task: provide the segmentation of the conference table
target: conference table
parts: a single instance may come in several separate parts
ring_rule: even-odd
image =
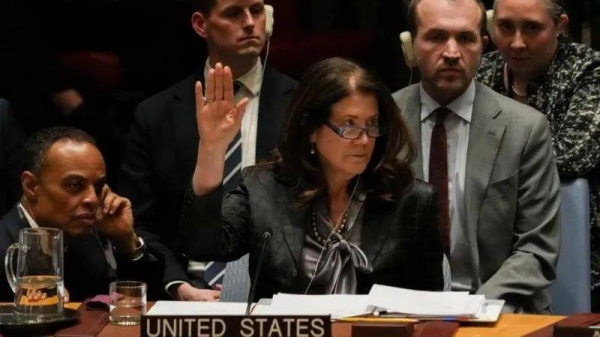
[[[503,314],[495,324],[473,325],[475,324],[461,325],[454,337],[488,337],[492,336],[511,337],[519,337],[552,324],[564,318],[563,316],[535,315],[527,315]],[[140,336],[140,326],[117,326],[108,323],[97,337],[133,337]],[[332,337],[351,337],[351,323],[334,323],[332,326]]]
[[[487,337],[491,336],[508,337],[519,337],[550,325],[559,321],[564,318],[564,316],[512,314],[502,314],[496,323],[476,324],[461,324],[457,332],[454,337]],[[135,337],[140,336],[140,326],[119,326],[108,323],[101,331],[97,337]],[[351,323],[332,323],[332,337],[351,337]],[[67,303],[66,307],[77,309],[81,303]]]

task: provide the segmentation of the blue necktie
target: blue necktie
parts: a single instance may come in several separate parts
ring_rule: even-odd
[[[225,194],[235,189],[241,176],[242,160],[242,148],[241,131],[238,131],[234,139],[229,146],[225,159],[225,164],[223,180],[223,190]],[[211,287],[217,284],[222,284],[223,278],[225,272],[226,262],[221,262],[211,261],[206,266],[204,273],[204,279]],[[234,81],[234,93],[238,92],[242,85],[239,81]]]

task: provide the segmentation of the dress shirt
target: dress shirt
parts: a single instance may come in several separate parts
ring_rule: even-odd
[[[39,228],[39,226],[36,222],[31,216],[28,212],[22,205],[19,201],[18,206],[19,210],[20,209],[22,213],[25,217],[27,221],[31,228],[35,228],[33,229]]]
[[[472,276],[467,270],[462,270],[460,261],[464,261],[469,257],[460,255],[469,250],[459,247],[467,243],[466,234],[458,224],[466,221],[465,186],[467,155],[470,125],[475,95],[475,84],[473,80],[465,92],[445,107],[453,111],[443,120],[447,135],[448,155],[448,185],[450,229],[450,259],[452,270],[452,290],[471,290]],[[421,136],[423,167],[423,174],[425,181],[429,181],[429,162],[432,132],[435,125],[436,117],[433,111],[442,106],[429,95],[425,91],[421,84],[420,89],[421,111],[420,119],[421,123]]]

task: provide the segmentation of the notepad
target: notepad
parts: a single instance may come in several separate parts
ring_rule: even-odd
[[[483,295],[470,295],[466,292],[443,292],[419,291],[380,285],[374,285],[369,293],[367,304],[383,308],[389,312],[393,312],[405,315],[409,317],[426,318],[446,318],[450,319],[461,318],[475,318],[483,305],[485,298]]]

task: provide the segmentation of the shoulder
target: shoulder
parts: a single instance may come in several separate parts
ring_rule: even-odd
[[[264,80],[266,84],[272,85],[278,88],[283,92],[289,92],[293,91],[296,87],[298,83],[293,79],[286,75],[278,71],[274,68],[267,65],[265,69]]]
[[[477,83],[477,87],[476,100],[483,100],[489,105],[496,104],[501,113],[499,116],[508,121],[509,125],[520,127],[531,127],[548,120],[543,114],[531,106],[524,104],[498,93],[484,84]]]
[[[503,62],[498,62],[500,58],[500,54],[496,51],[490,52],[483,55],[476,76],[476,80],[487,85],[492,85],[492,80],[499,69],[499,64],[503,64]]]
[[[434,187],[430,184],[416,178],[412,185],[408,188],[404,194],[403,198],[412,199],[420,203],[424,203],[428,204],[432,202],[432,200],[436,197],[436,193]]]
[[[172,85],[166,89],[154,95],[149,97],[140,103],[136,108],[135,115],[136,113],[136,118],[142,118],[151,119],[167,112],[167,107],[172,101],[186,99],[193,96],[195,77],[194,73],[184,79]]]
[[[4,254],[9,245],[17,241],[18,239],[18,234],[22,226],[21,226],[19,222],[20,220],[17,214],[16,206],[15,206],[0,219],[0,248]]]
[[[284,185],[279,180],[275,171],[271,165],[260,164],[248,167],[247,167],[242,170],[242,178],[243,184],[247,187],[250,192],[257,191],[260,189],[269,188],[280,185]]]
[[[598,83],[600,83],[600,52],[593,49],[585,45],[573,42],[567,42],[565,46],[563,59],[561,60],[560,67],[558,71],[567,78],[572,78],[580,80],[587,78],[595,80]]]
[[[3,117],[8,113],[9,109],[9,103],[6,99],[0,98],[0,120],[3,120],[7,118]]]
[[[392,96],[397,105],[402,109],[400,110],[404,110],[408,98],[417,94],[418,94],[419,88],[419,84],[417,83],[404,88],[393,93]]]
[[[386,209],[396,209],[396,211],[408,210],[409,214],[420,214],[428,209],[432,204],[437,202],[437,195],[432,185],[416,178],[413,183],[409,186],[406,189],[398,198],[391,201],[385,201],[367,197],[371,200],[370,202],[378,205],[377,208],[381,210]]]

